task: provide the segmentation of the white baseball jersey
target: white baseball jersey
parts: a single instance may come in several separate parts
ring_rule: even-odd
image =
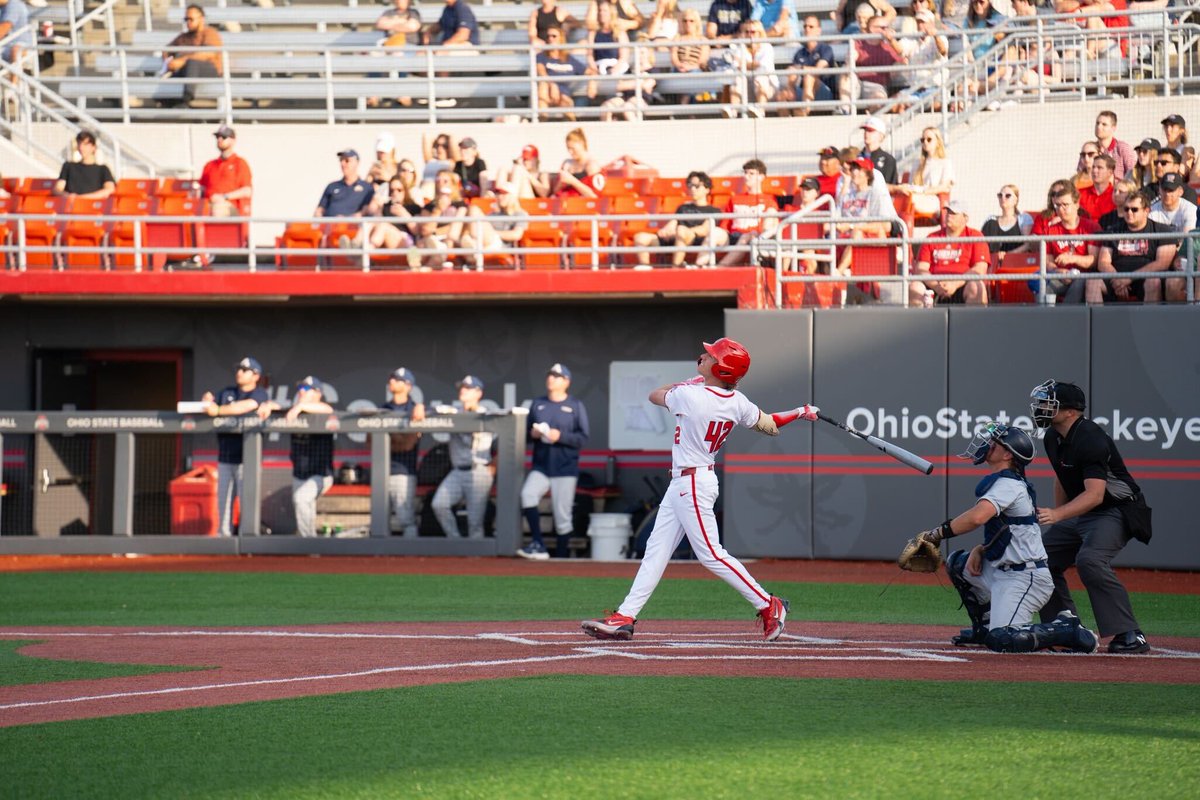
[[[1021,481],[1005,477],[996,480],[984,495],[978,499],[990,501],[998,513],[1006,513],[1012,516],[1029,517],[1035,514],[1033,503],[1025,486]],[[1010,541],[1002,556],[997,560],[997,564],[1015,564],[1046,559],[1047,555],[1043,544],[1040,527],[1036,524],[1026,524],[1016,523],[1008,525],[1012,535]]]
[[[703,468],[713,465],[717,454],[736,424],[751,427],[760,419],[760,409],[739,391],[698,384],[682,384],[670,388],[665,397],[667,407],[676,417],[677,421],[672,449],[672,465],[675,470],[691,467]]]

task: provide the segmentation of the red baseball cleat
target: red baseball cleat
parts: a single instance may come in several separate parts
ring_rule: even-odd
[[[634,632],[635,619],[613,611],[607,617],[597,620],[586,620],[581,625],[583,632],[594,638],[602,640],[630,640]]]
[[[783,632],[785,627],[784,623],[789,609],[789,601],[772,596],[769,605],[758,613],[763,630],[764,640],[769,641],[775,641]]]

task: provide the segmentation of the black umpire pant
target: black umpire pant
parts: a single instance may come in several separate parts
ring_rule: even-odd
[[[1139,628],[1127,591],[1112,569],[1111,562],[1131,538],[1119,509],[1111,508],[1092,511],[1075,518],[1056,523],[1043,533],[1043,542],[1048,555],[1048,564],[1054,583],[1054,592],[1040,611],[1041,622],[1051,622],[1060,611],[1068,609],[1077,614],[1065,577],[1065,570],[1074,564],[1085,587],[1102,637],[1114,636]]]

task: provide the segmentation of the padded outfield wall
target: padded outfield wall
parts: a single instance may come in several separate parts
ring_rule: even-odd
[[[718,300],[669,303],[426,304],[406,306],[328,301],[322,304],[189,306],[84,304],[6,304],[0,316],[0,409],[35,409],[39,366],[48,352],[76,350],[107,358],[149,350],[172,350],[181,354],[180,396],[187,400],[230,383],[233,363],[248,352],[263,361],[277,387],[314,373],[336,389],[338,409],[357,401],[382,402],[387,371],[402,364],[415,371],[425,400],[453,398],[453,381],[470,372],[488,382],[487,396],[503,403],[503,384],[512,383],[516,403],[541,393],[546,366],[566,362],[575,373],[573,390],[590,408],[593,436],[585,466],[601,479],[609,440],[609,366],[612,361],[686,362],[699,352],[699,341],[726,333],[749,344],[755,363],[742,388],[765,409],[775,410],[813,399],[832,416],[897,443],[937,464],[934,475],[922,476],[829,425],[795,424],[774,440],[746,431],[730,437],[724,463],[724,530],[729,549],[742,556],[892,559],[901,540],[967,507],[980,472],[951,456],[961,451],[977,418],[1028,419],[1028,390],[1049,377],[1078,381],[1088,391],[1090,410],[1113,434],[1155,511],[1155,538],[1149,547],[1133,542],[1118,559],[1127,566],[1200,568],[1190,496],[1200,482],[1200,317],[1194,307],[1136,308],[849,309],[838,311],[751,312],[726,310]],[[643,478],[661,478],[670,456],[664,451],[616,453],[623,496],[609,511],[653,498]],[[1030,471],[1044,503],[1052,497],[1052,478],[1043,458]],[[278,500],[263,511],[286,516],[286,468],[272,489]],[[12,486],[18,455],[6,454],[5,476]]]

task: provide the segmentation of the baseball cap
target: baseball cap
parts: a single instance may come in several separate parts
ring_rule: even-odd
[[[572,376],[570,369],[560,363],[554,363],[547,371],[547,375],[556,375],[570,380]]]
[[[961,199],[951,199],[945,206],[947,212],[965,215],[969,213],[967,206]]]
[[[1163,126],[1169,125],[1177,125],[1182,127],[1186,127],[1186,123],[1183,117],[1178,114],[1171,114],[1163,119],[1160,124]]]
[[[514,191],[514,184],[505,180],[498,180],[493,183],[493,191],[497,194],[506,194]]]
[[[319,378],[313,375],[310,375],[297,382],[296,386],[297,392],[303,388],[311,388],[322,392],[322,383]]]
[[[227,125],[222,125],[213,133],[214,137],[227,138],[236,138],[236,134],[233,128]]]
[[[236,368],[239,369],[247,369],[261,375],[263,371],[260,362],[255,358],[247,356],[237,363]]]
[[[808,189],[816,191],[819,191],[820,187],[819,181],[813,177],[807,177],[802,180],[801,185],[801,189]]]
[[[862,129],[872,130],[880,132],[887,132],[887,127],[885,123],[880,117],[873,115],[866,117],[864,123],[859,127]]]
[[[864,170],[870,171],[874,171],[874,163],[867,157],[861,156],[849,162],[849,164],[852,168],[857,167]]]
[[[359,155],[355,149],[350,148],[337,153],[338,159],[347,158],[353,158],[358,159]]]
[[[1083,390],[1077,385],[1070,383],[1056,381],[1053,389],[1054,397],[1062,408],[1072,408],[1081,411],[1086,410],[1086,396]]]
[[[377,138],[374,148],[376,152],[392,152],[395,148],[395,137],[389,132],[382,132]]]
[[[478,389],[482,390],[484,387],[482,380],[475,376],[471,375],[467,375],[457,383],[457,388],[465,388]]]
[[[838,158],[840,153],[839,149],[834,146],[827,146],[818,152],[818,156],[823,159],[830,158]]]
[[[1162,149],[1162,146],[1158,139],[1151,138],[1145,138],[1134,150],[1154,150],[1156,151]]]
[[[539,159],[539,153],[538,148],[534,145],[530,144],[523,147],[521,153],[522,159]]]
[[[1159,182],[1159,189],[1165,191],[1172,191],[1182,189],[1184,185],[1183,176],[1178,173],[1168,173],[1163,175]]]
[[[914,19],[917,21],[935,21],[936,19],[935,15],[927,9],[923,9],[914,14]]]
[[[415,383],[415,378],[412,372],[408,368],[400,367],[389,373],[389,380],[397,380],[411,384]]]
[[[466,137],[459,141],[459,148],[469,148],[478,149],[478,145],[474,139],[470,137]]]

